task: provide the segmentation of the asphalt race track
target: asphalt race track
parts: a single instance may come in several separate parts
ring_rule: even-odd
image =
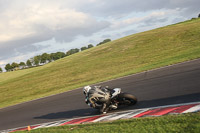
[[[183,103],[200,101],[200,59],[182,63],[158,69],[137,74],[102,83],[99,85],[105,86],[107,85],[113,88],[118,87],[122,88],[122,91],[134,94],[138,98],[138,102],[135,106],[123,107],[115,111],[119,111],[133,109],[152,107],[166,105]],[[86,105],[84,101],[84,97],[82,92],[82,88],[73,91],[67,92],[60,94],[36,100],[1,109],[0,110],[0,130],[2,130],[24,126],[42,123],[59,120],[78,117],[94,115],[98,114],[98,111],[90,108]]]

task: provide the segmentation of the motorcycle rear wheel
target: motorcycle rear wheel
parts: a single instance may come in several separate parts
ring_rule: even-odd
[[[119,96],[121,100],[120,101],[124,102],[121,104],[131,105],[135,105],[137,103],[137,99],[134,95],[127,93],[121,93]]]

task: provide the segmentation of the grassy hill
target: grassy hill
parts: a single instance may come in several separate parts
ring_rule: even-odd
[[[73,89],[86,85],[108,80],[127,75],[176,63],[198,58],[200,58],[200,19],[196,19],[172,25],[128,36],[78,53],[61,59],[43,66],[29,69],[3,73],[0,74],[0,108],[46,96],[67,91]]]

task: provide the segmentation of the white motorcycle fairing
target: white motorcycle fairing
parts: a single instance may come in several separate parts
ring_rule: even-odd
[[[116,88],[112,90],[116,91],[113,93],[111,98],[113,98],[119,94],[121,93],[121,88]]]

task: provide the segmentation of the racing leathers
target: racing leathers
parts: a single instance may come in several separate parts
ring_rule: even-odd
[[[94,88],[90,89],[88,93],[85,94],[86,98],[85,96],[85,100],[86,104],[87,104],[91,107],[98,109],[100,109],[100,113],[107,113],[108,109],[109,111],[109,106],[111,102],[111,90],[113,89],[106,88],[102,88],[99,86],[95,86]]]

